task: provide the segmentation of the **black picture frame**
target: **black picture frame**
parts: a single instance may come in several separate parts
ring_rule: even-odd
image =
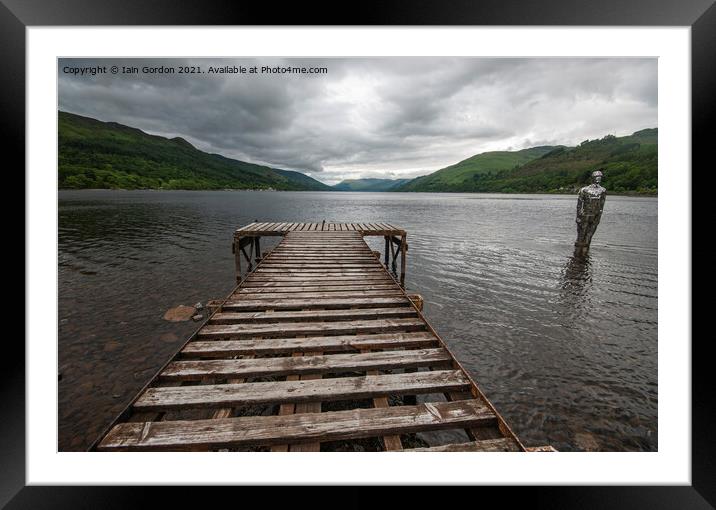
[[[716,7],[713,0],[547,0],[536,2],[525,0],[456,0],[450,3],[432,0],[361,2],[349,8],[339,3],[327,5],[288,2],[279,9],[271,2],[144,0],[105,1],[91,0],[0,0],[0,38],[2,138],[6,145],[5,156],[14,155],[14,168],[25,168],[25,29],[32,26],[149,25],[450,25],[651,26],[690,26],[692,47],[692,136],[693,168],[714,168],[706,163],[710,139],[708,127],[714,125],[714,94],[716,90]],[[709,334],[700,338],[695,334],[692,348],[692,486],[592,487],[533,487],[500,491],[501,505],[526,498],[531,507],[572,508],[713,508],[716,503],[716,462],[714,432],[710,431],[715,401],[711,371],[711,359],[707,354]],[[141,505],[150,489],[134,487],[42,487],[25,485],[25,353],[22,345],[15,345],[16,353],[7,354],[1,387],[2,417],[0,424],[0,506],[7,504],[7,508],[120,508]],[[363,506],[363,494],[352,488],[344,492],[345,506]],[[173,488],[173,497],[185,498],[185,489]],[[6,335],[6,349],[12,348],[10,335]],[[690,338],[669,339],[688,343]]]

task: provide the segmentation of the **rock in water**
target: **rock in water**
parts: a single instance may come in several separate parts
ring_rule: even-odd
[[[599,451],[600,447],[598,442],[595,436],[588,432],[581,432],[575,434],[575,446],[579,449],[583,451],[591,452],[595,451]]]
[[[192,316],[192,320],[195,321],[199,321],[203,319],[203,315],[202,314],[199,314]]]
[[[194,307],[196,310],[200,310],[204,308],[203,304],[200,302],[199,302],[195,304]]]
[[[192,318],[196,311],[197,310],[193,307],[182,305],[170,309],[165,313],[163,318],[168,321],[175,322],[183,321],[187,321]]]

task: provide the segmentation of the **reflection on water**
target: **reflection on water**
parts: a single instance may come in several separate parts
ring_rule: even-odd
[[[576,321],[582,320],[588,312],[591,305],[590,292],[592,281],[590,270],[590,264],[589,255],[584,256],[574,255],[569,258],[567,263],[564,268],[560,281],[560,301],[565,310],[570,316],[571,320]]]
[[[233,229],[258,218],[262,221],[385,221],[407,228],[409,244],[407,290],[420,292],[426,300],[425,314],[526,444],[551,444],[561,450],[657,450],[657,199],[610,197],[587,258],[573,258],[574,196],[453,194],[85,191],[60,193],[59,212],[59,427],[59,449],[84,449],[195,328],[195,323],[169,323],[161,319],[168,307],[221,297],[229,292],[235,277],[230,246]],[[382,249],[380,240],[371,240],[374,249]]]

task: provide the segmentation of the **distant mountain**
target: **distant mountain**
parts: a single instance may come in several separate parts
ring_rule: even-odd
[[[599,168],[604,168],[603,184],[610,192],[621,193],[656,194],[658,190],[658,128],[650,128],[622,137],[608,135],[600,139],[586,140],[576,147],[557,146],[538,147],[512,152],[489,152],[477,155],[426,176],[419,177],[402,186],[398,191],[541,193],[573,192],[590,181],[591,172]]]
[[[345,180],[331,187],[337,191],[361,191],[370,192],[393,191],[412,180],[410,179],[390,179],[367,178],[363,179],[353,179]]]
[[[182,138],[166,138],[145,133],[138,129],[113,122],[106,122],[65,112],[59,112],[58,135],[58,146],[59,188],[181,189],[265,189],[288,190],[332,190],[328,186],[302,173],[253,164],[201,151]]]
[[[524,164],[549,152],[556,148],[551,146],[542,146],[516,151],[498,151],[481,153],[425,176],[416,178],[401,187],[399,191],[433,191],[437,192],[454,191],[479,191],[474,188],[475,177],[506,170],[510,170],[520,165]]]

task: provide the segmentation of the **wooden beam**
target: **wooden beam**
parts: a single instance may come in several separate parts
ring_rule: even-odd
[[[358,320],[335,322],[282,322],[267,324],[232,324],[206,325],[199,333],[200,338],[224,337],[243,338],[254,336],[289,337],[296,335],[314,335],[323,334],[336,335],[340,334],[381,333],[396,331],[418,331],[426,329],[424,322],[418,319],[405,318],[407,319],[392,319]]]
[[[121,423],[114,427],[100,443],[99,450],[200,450],[255,445],[344,440],[393,434],[410,433],[431,430],[484,426],[494,423],[494,414],[477,400],[453,402],[444,402],[411,406],[401,406],[281,416],[240,417],[212,420],[175,421],[151,423]]]
[[[199,340],[188,343],[181,352],[182,357],[199,358],[227,358],[235,355],[252,354],[289,354],[295,352],[309,352],[314,351],[335,352],[356,351],[364,349],[421,348],[428,347],[437,343],[437,338],[429,332],[413,332],[409,333],[394,333],[350,335],[280,338],[247,339],[241,340]]]
[[[134,405],[136,410],[171,410],[191,408],[211,408],[234,407],[259,404],[311,401],[351,400],[391,394],[397,395],[427,393],[440,393],[465,390],[469,385],[469,381],[462,372],[450,370],[374,376],[333,378],[316,381],[294,381],[260,382],[237,384],[204,385],[169,388],[158,387],[148,388],[143,395],[138,398]]]
[[[452,359],[443,348],[407,350],[354,354],[336,354],[319,356],[313,352],[311,356],[246,359],[200,360],[183,360],[173,361],[162,373],[160,377],[166,380],[192,380],[238,378],[254,378],[272,375],[278,377],[290,375],[354,372],[397,369],[411,367],[446,366]]]

